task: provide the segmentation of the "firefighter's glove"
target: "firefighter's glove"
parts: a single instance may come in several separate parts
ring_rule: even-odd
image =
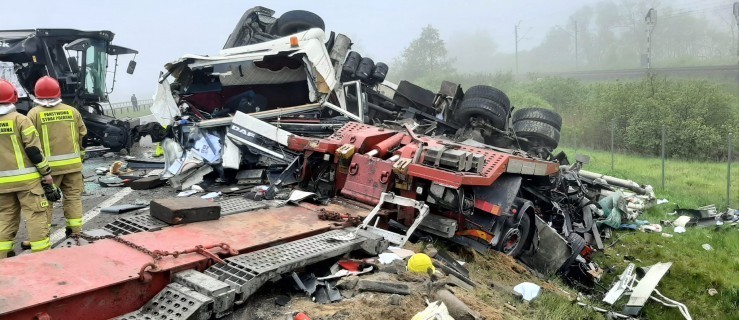
[[[47,184],[43,183],[42,186],[44,190],[45,195],[48,201],[55,202],[56,202],[60,201],[62,197],[62,193],[60,189],[54,184]]]

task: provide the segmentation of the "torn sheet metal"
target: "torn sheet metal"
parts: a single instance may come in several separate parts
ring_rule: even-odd
[[[167,126],[171,125],[176,117],[181,115],[180,111],[173,97],[170,87],[170,84],[166,79],[158,84],[153,103],[150,109],[156,120],[163,126]]]

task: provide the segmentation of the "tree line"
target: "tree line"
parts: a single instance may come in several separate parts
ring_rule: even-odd
[[[644,155],[659,155],[661,148],[661,133],[663,125],[667,133],[666,152],[669,157],[698,160],[719,160],[726,157],[727,132],[737,131],[735,125],[739,119],[739,91],[736,84],[715,83],[705,80],[676,80],[654,75],[639,81],[596,83],[583,83],[572,79],[531,77],[526,81],[515,81],[511,71],[487,72],[464,72],[455,67],[454,58],[449,56],[448,47],[434,27],[428,26],[422,30],[421,35],[408,46],[393,64],[389,78],[396,81],[402,79],[411,81],[435,92],[439,89],[442,80],[457,82],[468,88],[473,85],[482,84],[495,86],[509,94],[514,108],[537,107],[551,108],[561,114],[564,120],[562,132],[562,144],[606,150],[610,147],[612,127],[614,131],[615,145],[619,151]]]

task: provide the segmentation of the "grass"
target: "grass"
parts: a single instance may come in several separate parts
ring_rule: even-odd
[[[654,233],[632,232],[617,232],[615,236],[620,239],[616,245],[597,255],[596,260],[603,268],[612,268],[610,273],[606,273],[601,284],[607,289],[628,264],[623,258],[626,254],[635,257],[637,266],[648,266],[658,262],[673,262],[670,273],[663,278],[658,287],[661,293],[670,298],[685,303],[694,319],[739,319],[739,248],[739,227],[725,225],[720,228],[708,228],[690,227],[685,234],[675,234],[671,227],[665,227],[664,232],[674,234],[670,238]],[[657,206],[647,211],[641,218],[657,224],[661,220],[674,220],[677,216],[667,215],[678,205],[686,209],[715,203],[720,209],[726,208],[726,163],[713,163],[666,160],[665,191],[659,187],[661,179],[661,159],[624,155],[615,155],[615,170],[611,170],[610,152],[579,150],[580,154],[589,154],[592,160],[584,169],[623,178],[627,178],[642,184],[654,185],[658,198],[667,198],[671,203]],[[665,307],[654,301],[649,301],[642,314],[650,319],[682,319],[677,309]],[[571,304],[555,297],[541,302],[544,307],[538,309],[569,310]],[[736,191],[732,192],[731,201],[734,206],[739,205],[738,167],[732,176]],[[627,299],[622,298],[614,309],[619,312]],[[707,293],[711,287],[720,292],[713,297]],[[706,251],[701,246],[707,243],[713,247],[713,251]],[[575,152],[565,149],[573,159]],[[582,318],[579,314],[572,318]]]

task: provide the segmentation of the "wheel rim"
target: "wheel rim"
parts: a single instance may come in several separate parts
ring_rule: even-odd
[[[506,232],[503,242],[502,252],[506,254],[510,254],[512,252],[517,248],[521,241],[521,237],[519,229],[511,229]]]

